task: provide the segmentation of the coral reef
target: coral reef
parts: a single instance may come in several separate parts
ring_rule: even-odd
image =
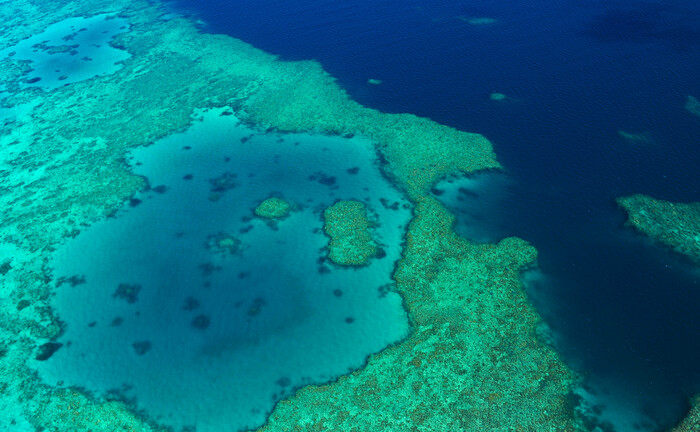
[[[15,111],[11,127],[0,136],[2,174],[0,254],[4,275],[0,282],[0,336],[6,353],[0,357],[0,428],[8,430],[103,431],[159,430],[122,402],[98,401],[78,391],[59,389],[38,381],[31,367],[38,348],[60,333],[60,325],[49,306],[51,274],[44,265],[58,244],[96,220],[106,217],[147,186],[142,178],[130,173],[123,161],[126,152],[187,128],[195,108],[230,106],[245,121],[267,130],[363,135],[373,140],[388,177],[415,203],[414,217],[407,234],[407,245],[395,273],[396,289],[402,296],[414,329],[406,340],[368,359],[366,367],[327,385],[304,388],[278,405],[263,430],[390,430],[415,428],[425,430],[576,430],[578,426],[568,395],[575,379],[553,350],[535,336],[538,319],[521,287],[518,271],[536,258],[534,249],[518,239],[506,239],[496,244],[475,245],[457,237],[451,229],[452,217],[429,194],[431,187],[446,175],[500,168],[487,138],[465,132],[409,114],[385,114],[356,104],[315,61],[285,62],[231,37],[199,33],[195,22],[184,18],[160,19],[165,10],[146,0],[107,0],[63,2],[31,0],[5,3],[0,7],[1,49],[8,48],[66,18],[119,11],[119,17],[128,21],[128,29],[111,40],[111,46],[131,54],[115,72],[46,91],[36,88],[20,89],[16,82],[27,78],[26,64],[15,64],[2,83],[10,93],[2,102]],[[213,193],[220,194],[236,182],[230,177],[212,183]],[[31,306],[18,310],[15,306],[20,299],[29,299]],[[261,303],[248,311],[258,313]]]
[[[261,202],[254,210],[255,215],[262,218],[272,220],[284,218],[288,215],[291,209],[291,204],[281,198],[275,197],[271,197]]]
[[[675,203],[659,200],[643,195],[633,195],[633,196],[618,198],[617,202],[629,215],[627,224],[635,228],[646,235],[670,247],[674,250],[688,257],[696,263],[700,263],[700,203]]]
[[[324,211],[324,230],[330,239],[329,248],[329,257],[332,262],[341,265],[365,265],[377,252],[377,246],[370,232],[370,223],[365,205],[358,201],[339,201]]]

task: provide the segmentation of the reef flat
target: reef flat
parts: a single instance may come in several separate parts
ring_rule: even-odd
[[[149,1],[119,0],[63,3],[42,1],[4,2],[0,8],[3,36],[0,49],[7,49],[65,19],[106,14],[126,21],[128,27],[110,41],[111,47],[128,53],[118,68],[105,74],[48,90],[16,84],[30,80],[32,65],[3,58],[4,127],[0,142],[1,173],[3,179],[0,248],[2,267],[0,341],[0,428],[20,431],[42,429],[68,431],[159,430],[146,416],[124,402],[105,400],[74,389],[58,389],[38,380],[35,371],[39,347],[61,335],[61,325],[49,305],[51,274],[46,264],[56,249],[88,226],[112,214],[148,185],[123,162],[127,152],[188,128],[195,109],[229,106],[247,123],[263,130],[367,137],[374,142],[386,174],[413,201],[413,219],[406,234],[407,244],[394,277],[413,327],[407,339],[369,358],[365,367],[327,385],[306,387],[277,405],[263,430],[311,430],[392,429],[398,425],[423,429],[572,431],[582,428],[574,413],[575,402],[569,394],[576,378],[537,333],[543,326],[522,289],[519,272],[537,258],[534,248],[513,237],[495,244],[475,245],[453,234],[451,215],[428,193],[432,185],[447,175],[499,168],[488,139],[408,114],[386,114],[357,105],[316,62],[285,62],[229,36],[201,34],[190,19],[164,18],[165,11]]]
[[[686,256],[695,262],[700,264],[700,203],[674,203],[656,199],[643,195],[635,195],[620,198],[616,201],[629,215],[627,223],[642,233],[670,247],[674,250]]]
[[[329,251],[329,259],[333,262],[340,265],[365,265],[377,252],[377,246],[370,233],[370,223],[365,205],[358,201],[339,201],[324,211],[324,230],[330,238]]]

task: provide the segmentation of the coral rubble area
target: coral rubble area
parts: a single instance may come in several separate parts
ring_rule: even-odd
[[[349,200],[351,201],[339,201],[324,211],[324,230],[330,238],[329,249],[329,259],[338,265],[365,265],[377,252],[377,247],[370,232],[370,222],[367,215],[367,209],[362,202]]]
[[[316,62],[284,62],[229,36],[201,34],[189,19],[166,17],[163,9],[150,1],[128,0],[58,2],[26,0],[0,3],[0,50],[9,54],[0,59],[3,127],[0,142],[2,186],[0,240],[0,372],[0,430],[105,431],[160,430],[148,420],[148,412],[135,413],[127,403],[95,397],[75,389],[58,389],[39,381],[33,367],[55,345],[45,345],[61,333],[61,325],[49,306],[51,274],[46,264],[57,246],[89,225],[113,213],[147,185],[124,164],[125,152],[186,129],[196,108],[231,106],[240,118],[262,130],[362,136],[372,140],[385,163],[385,172],[407,195],[415,208],[395,275],[396,289],[403,297],[413,329],[405,340],[370,357],[365,367],[328,384],[306,387],[278,404],[262,430],[475,430],[567,431],[583,428],[575,413],[576,400],[570,394],[576,380],[551,347],[543,343],[537,331],[542,325],[521,286],[520,271],[536,259],[536,251],[522,240],[507,237],[496,244],[473,244],[453,234],[451,215],[429,194],[430,186],[447,175],[499,167],[488,141],[481,136],[460,131],[408,114],[385,114],[357,105]],[[49,89],[29,85],[37,66],[9,55],[20,42],[68,19],[101,15],[127,23],[110,42],[111,48],[126,51],[117,68],[100,71]]]
[[[644,234],[670,247],[674,250],[688,257],[696,263],[700,264],[700,203],[674,203],[656,199],[643,195],[634,195],[617,199],[618,204],[627,211],[629,217],[627,223]]]

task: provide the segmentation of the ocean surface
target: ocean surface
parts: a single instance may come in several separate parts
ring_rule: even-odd
[[[493,241],[512,234],[530,241],[539,251],[539,266],[524,276],[532,300],[554,330],[557,346],[569,364],[585,377],[585,387],[580,392],[617,431],[658,430],[675,423],[688,409],[687,398],[700,390],[700,275],[683,259],[623,226],[625,215],[614,203],[614,198],[638,192],[673,201],[700,201],[700,121],[682,108],[687,95],[700,96],[700,3],[687,0],[653,1],[450,1],[269,1],[180,0],[172,4],[173,10],[202,19],[202,31],[227,34],[288,60],[317,59],[359,103],[388,112],[410,112],[463,130],[481,133],[491,140],[505,171],[437,184],[434,191],[457,216],[456,231],[476,241]],[[624,138],[618,131],[638,135],[638,139]],[[502,93],[506,97],[493,101],[491,93]]]

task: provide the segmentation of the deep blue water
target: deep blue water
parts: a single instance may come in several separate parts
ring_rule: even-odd
[[[607,404],[604,410],[620,432],[636,421],[647,421],[652,429],[671,425],[687,408],[687,397],[700,391],[700,284],[698,274],[682,259],[622,226],[625,216],[615,205],[613,198],[638,192],[674,201],[700,201],[700,119],[683,110],[686,95],[700,96],[700,5],[691,0],[651,1],[462,1],[350,1],[312,0],[289,2],[262,0],[197,2],[180,0],[177,6],[204,19],[206,32],[227,33],[288,60],[317,59],[359,103],[388,112],[411,112],[467,131],[480,132],[491,140],[507,173],[478,179],[463,200],[443,198],[458,216],[457,231],[483,241],[515,234],[533,243],[540,252],[538,277],[529,277],[531,298],[557,333],[559,347],[571,365],[588,377],[588,388]],[[617,131],[651,134],[653,142],[632,144],[618,136]],[[490,25],[471,25],[463,18],[488,17],[498,20]],[[508,95],[505,101],[491,101],[488,96],[494,91]],[[381,85],[367,84],[369,78],[383,80]]]

